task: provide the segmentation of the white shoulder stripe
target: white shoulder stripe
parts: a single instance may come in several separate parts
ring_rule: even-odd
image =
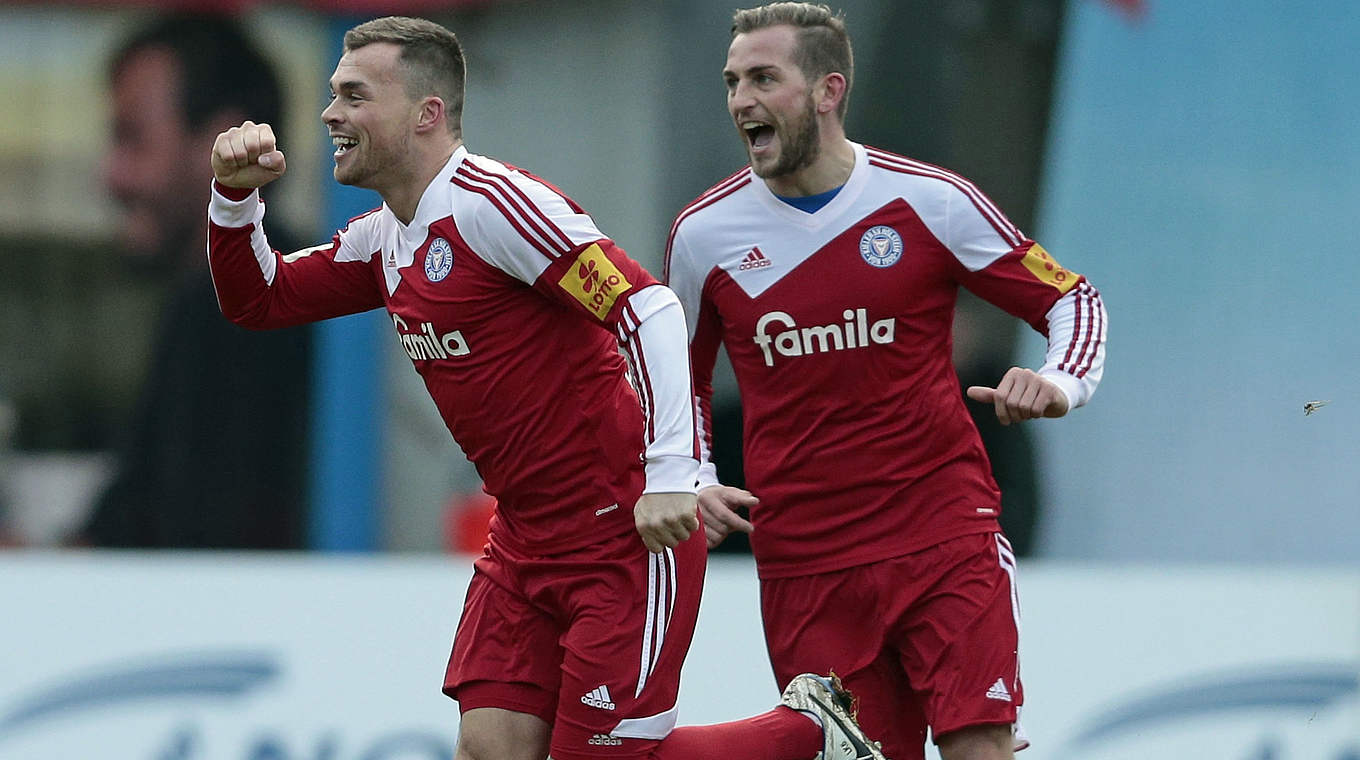
[[[572,248],[572,241],[553,221],[550,214],[541,207],[541,202],[534,201],[520,184],[529,184],[549,195],[548,200],[565,203],[550,189],[522,174],[513,175],[495,172],[474,162],[468,161],[463,166],[493,185],[500,188],[505,197],[518,209],[522,208],[526,220],[542,230],[545,236],[555,243],[555,247],[565,251]]]
[[[464,189],[482,196],[494,206],[497,210],[530,245],[548,258],[558,258],[565,250],[560,244],[553,240],[550,234],[540,226],[534,223],[534,217],[523,209],[502,187],[491,181],[460,168],[452,179],[453,183]]]
[[[987,196],[972,182],[959,174],[933,165],[886,153],[871,148],[866,150],[872,159],[887,168],[939,179],[952,184],[967,196],[971,202],[1012,248],[1024,243],[1025,237],[1021,232]]]

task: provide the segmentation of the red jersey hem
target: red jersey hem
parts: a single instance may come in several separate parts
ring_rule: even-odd
[[[814,575],[841,570],[915,553],[960,537],[982,533],[1000,533],[999,523],[994,520],[987,523],[969,524],[954,532],[939,534],[931,541],[908,542],[871,551],[838,554],[817,562],[803,560],[771,563],[767,560],[756,559],[757,575],[761,580]]]

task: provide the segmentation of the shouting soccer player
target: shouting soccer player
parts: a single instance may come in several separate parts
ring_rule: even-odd
[[[968,397],[992,405],[1002,424],[1063,415],[1089,400],[1102,374],[1106,316],[1097,291],[1018,230],[972,183],[950,171],[849,141],[843,126],[853,75],[851,44],[843,19],[822,5],[782,2],[736,12],[725,68],[728,111],[747,149],[750,165],[707,191],[678,214],[667,248],[667,280],[688,312],[698,406],[705,424],[711,419],[712,373],[719,344],[728,352],[743,399],[746,491],[721,485],[707,460],[701,469],[699,501],[710,546],[734,530],[748,532],[760,577],[762,614],[770,658],[781,685],[802,672],[836,670],[850,689],[866,699],[861,723],[895,759],[922,758],[927,725],[945,760],[1007,759],[1026,744],[1017,719],[1023,698],[1018,659],[1019,614],[1014,556],[998,524],[1000,497],[951,363],[951,323],[961,285],[1023,320],[1048,337],[1047,359],[1038,371],[1012,367],[994,387],[969,387]],[[704,424],[704,455],[712,443]]]
[[[344,36],[344,52],[330,81],[333,99],[321,114],[336,147],[334,175],[339,182],[377,190],[385,204],[351,221],[329,243],[287,255],[272,250],[261,228],[264,210],[256,189],[283,174],[286,162],[268,125],[246,122],[219,135],[211,156],[216,179],[210,207],[209,256],[221,310],[233,321],[252,328],[280,327],[383,307],[446,423],[498,502],[487,548],[475,566],[443,687],[463,711],[456,760],[582,760],[613,758],[673,760],[736,757],[770,760],[884,758],[854,723],[848,698],[834,678],[804,674],[792,681],[775,710],[735,723],[675,729],[678,680],[696,620],[706,557],[696,504],[697,444],[682,310],[675,296],[598,230],[592,218],[552,186],[526,172],[466,150],[460,133],[465,71],[461,47],[451,31],[425,20],[391,17],[360,24]]]

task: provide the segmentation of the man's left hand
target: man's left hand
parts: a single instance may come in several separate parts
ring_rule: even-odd
[[[1064,416],[1069,410],[1069,404],[1066,394],[1055,384],[1029,369],[1012,367],[1003,377],[997,387],[971,386],[966,391],[969,398],[975,401],[994,404],[998,420],[1003,425],[1041,417],[1055,418]]]
[[[634,508],[635,525],[648,551],[655,553],[677,546],[699,528],[696,494],[692,493],[645,493],[639,499]]]

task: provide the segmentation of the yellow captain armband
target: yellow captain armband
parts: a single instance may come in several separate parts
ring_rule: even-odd
[[[1040,281],[1053,287],[1064,294],[1074,287],[1080,278],[1080,275],[1065,269],[1038,243],[1034,243],[1026,252],[1021,260],[1024,266]]]
[[[620,295],[628,291],[632,286],[626,277],[608,257],[598,244],[592,244],[578,255],[577,259],[559,281],[558,285],[577,300],[598,319],[604,320]]]

